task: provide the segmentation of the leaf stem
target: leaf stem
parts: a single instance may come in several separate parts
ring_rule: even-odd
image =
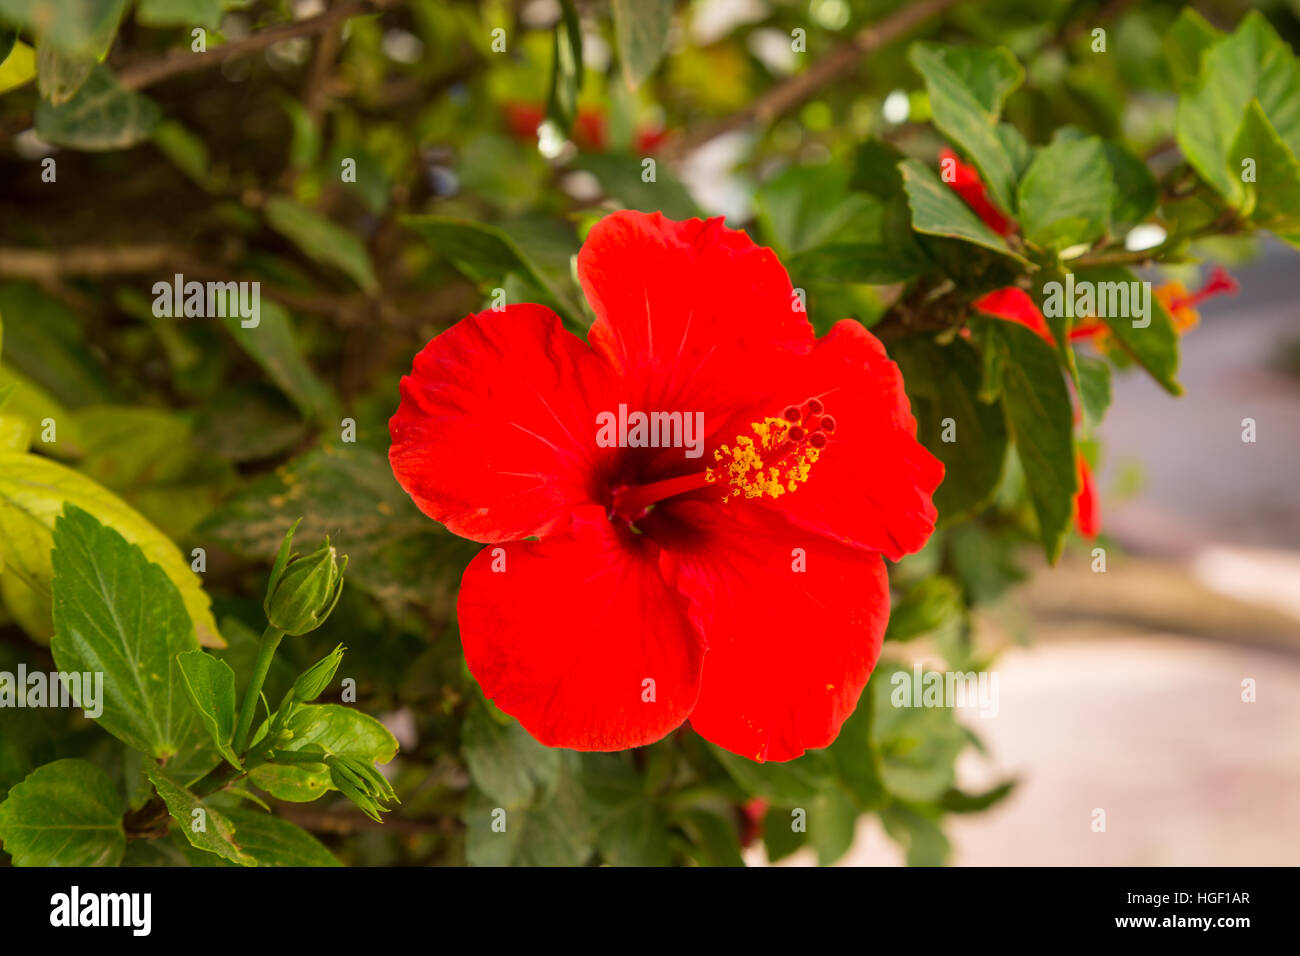
[[[281,629],[268,625],[263,634],[252,676],[245,693],[233,739],[234,750],[242,755],[246,748],[258,702],[273,657],[284,634]]]

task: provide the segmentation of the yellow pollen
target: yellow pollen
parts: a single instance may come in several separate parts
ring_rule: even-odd
[[[769,417],[750,425],[755,436],[739,435],[732,445],[724,444],[713,453],[718,466],[707,468],[706,479],[710,483],[724,481],[730,486],[724,502],[742,494],[745,498],[778,497],[787,492],[793,492],[808,479],[812,464],[818,460],[820,451],[805,444],[789,443],[786,437],[791,424],[780,418]]]

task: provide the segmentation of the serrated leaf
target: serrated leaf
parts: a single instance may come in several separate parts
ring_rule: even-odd
[[[912,214],[912,225],[915,230],[924,234],[957,239],[979,245],[1023,263],[1024,259],[1009,248],[1004,240],[985,225],[954,191],[942,183],[934,172],[917,160],[909,159],[899,164]]]
[[[242,765],[231,744],[236,720],[236,679],[233,670],[224,662],[202,651],[197,650],[179,654],[178,659],[186,689],[197,714],[218,752],[234,767],[242,770]]]
[[[122,822],[122,800],[109,778],[101,769],[85,760],[63,759],[40,767],[11,789],[0,806],[0,842],[16,866],[116,866],[122,858],[126,843]]]
[[[1219,40],[1204,52],[1200,77],[1196,86],[1180,99],[1176,116],[1176,140],[1188,161],[1233,207],[1240,207],[1246,198],[1239,168],[1230,166],[1230,152],[1245,119],[1250,101],[1257,98],[1271,125],[1294,155],[1300,152],[1300,69],[1289,46],[1280,38],[1262,14],[1254,10],[1243,19],[1234,33]]]
[[[244,853],[255,860],[258,866],[295,867],[338,867],[343,865],[322,843],[304,829],[289,821],[264,812],[242,808],[224,810],[224,815],[234,826],[237,840]]]
[[[199,646],[178,590],[158,565],[149,562],[140,548],[74,505],[68,504],[54,526],[53,539],[53,654],[60,671],[103,673],[103,707],[97,723],[133,748],[162,760],[180,752],[194,717],[176,656]]]
[[[94,56],[75,57],[66,55],[50,45],[37,42],[37,77],[39,94],[53,106],[58,106],[69,101],[89,77],[96,63]]]
[[[929,43],[914,43],[908,51],[908,59],[925,80],[936,127],[969,156],[980,171],[995,201],[1006,213],[1015,214],[1016,164],[997,128],[999,115],[1006,96],[1023,82],[1024,71],[1012,53],[1004,48],[960,47]]]
[[[1205,51],[1216,43],[1223,35],[1190,6],[1185,7],[1165,35],[1163,44],[1166,60],[1175,89],[1181,93],[1194,86],[1200,74],[1202,58]]]
[[[1085,139],[1059,138],[1038,151],[1020,183],[1018,193],[1021,228],[1026,241],[1042,247],[1059,249],[1097,239],[1107,231],[1113,200],[1112,168],[1101,140],[1094,137]]]
[[[538,805],[524,809],[508,810],[489,798],[476,787],[471,787],[462,811],[462,821],[466,827],[466,858],[474,866],[577,866],[586,863],[593,850],[592,819],[574,775],[577,771],[577,754],[564,752],[562,771],[549,797]]]
[[[1264,112],[1258,99],[1253,99],[1247,107],[1245,117],[1229,153],[1229,166],[1244,173],[1246,160],[1252,161],[1254,174],[1251,182],[1242,182],[1245,194],[1242,211],[1248,211],[1251,220],[1256,226],[1281,234],[1286,234],[1300,229],[1300,163],[1293,152],[1282,140]]]
[[[255,866],[258,862],[245,851],[237,838],[235,825],[206,799],[196,796],[174,779],[161,766],[146,761],[145,773],[163,800],[179,831],[193,847],[243,866]]]

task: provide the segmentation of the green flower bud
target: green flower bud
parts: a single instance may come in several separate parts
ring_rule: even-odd
[[[304,672],[296,679],[290,692],[293,700],[302,703],[307,703],[316,699],[329,687],[341,662],[346,648],[339,644],[331,653]]]
[[[290,636],[308,633],[321,625],[332,611],[340,596],[347,562],[346,555],[340,563],[327,537],[323,546],[308,555],[290,555],[292,538],[301,518],[285,536],[271,572],[264,608],[269,623]]]

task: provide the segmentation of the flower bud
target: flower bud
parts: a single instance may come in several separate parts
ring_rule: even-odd
[[[308,555],[290,555],[290,548],[297,521],[283,541],[270,575],[264,608],[269,624],[292,636],[308,633],[321,625],[332,611],[340,596],[347,562],[346,555],[340,563],[327,537],[323,546]]]
[[[329,687],[340,664],[346,648],[339,644],[332,652],[305,671],[295,680],[291,692],[292,700],[301,703],[307,703],[316,699]]]

